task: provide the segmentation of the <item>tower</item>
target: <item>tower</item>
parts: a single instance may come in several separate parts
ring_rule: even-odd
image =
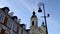
[[[37,30],[38,26],[38,22],[37,15],[36,17],[34,10],[32,14],[34,15],[32,15],[30,21],[31,21],[30,24],[31,22],[30,30],[30,34],[38,34],[36,32],[38,29]]]
[[[32,14],[30,21],[31,21],[30,24],[31,22],[30,31],[29,30],[30,34],[46,34],[46,29],[43,21],[41,27],[38,27],[38,19],[34,11],[33,12],[33,16]]]
[[[31,26],[38,26],[38,21],[37,16],[36,16],[34,11],[33,10],[33,15],[32,15],[30,20],[31,22]]]

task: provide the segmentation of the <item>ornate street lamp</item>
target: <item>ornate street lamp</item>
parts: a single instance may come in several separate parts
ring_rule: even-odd
[[[45,22],[46,30],[46,34],[48,34],[47,24],[46,17],[47,17],[49,17],[49,14],[46,15],[48,16],[46,16],[45,11],[44,3],[40,2],[38,5],[39,9],[38,8],[38,12],[42,12],[41,6],[43,6],[44,16],[43,15]]]
[[[38,8],[38,12],[42,12],[41,6],[44,4],[41,2],[38,4],[39,10]]]

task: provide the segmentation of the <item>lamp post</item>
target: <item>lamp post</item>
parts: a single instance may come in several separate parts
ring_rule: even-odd
[[[47,34],[48,34],[47,23],[47,22],[46,18],[49,17],[49,14],[47,14],[47,17],[45,11],[44,2],[43,4],[42,2],[38,4],[39,8],[38,12],[42,12],[42,10],[40,6],[43,6],[44,17],[43,15],[45,21],[46,33]]]

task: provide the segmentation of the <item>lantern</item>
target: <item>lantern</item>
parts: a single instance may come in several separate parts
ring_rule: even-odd
[[[38,12],[42,12],[42,10],[39,6]]]

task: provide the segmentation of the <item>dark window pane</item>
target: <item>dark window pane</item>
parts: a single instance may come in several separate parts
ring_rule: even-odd
[[[34,25],[34,21],[32,21],[32,25]]]
[[[21,30],[21,34],[23,34],[23,30]]]
[[[8,20],[7,25],[9,27],[13,26],[12,25],[12,21],[10,20]]]
[[[14,32],[15,31],[17,31],[17,26],[15,24],[13,27]]]
[[[4,17],[1,13],[0,15],[0,22],[3,22],[4,21]]]

